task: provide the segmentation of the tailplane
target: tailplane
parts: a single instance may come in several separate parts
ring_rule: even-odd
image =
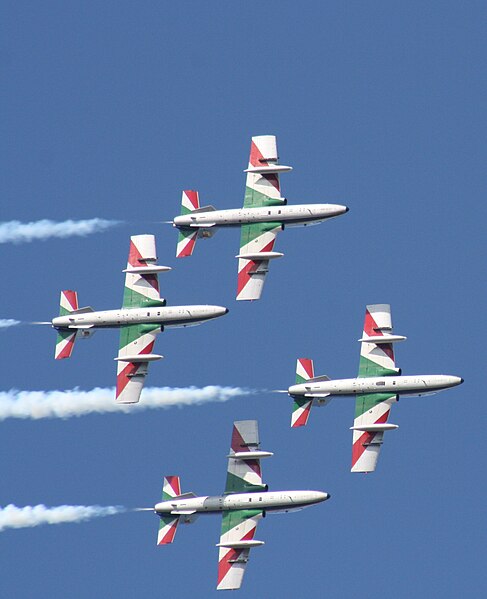
[[[177,247],[176,257],[180,258],[192,256],[197,238],[207,238],[212,237],[215,231],[212,224],[208,222],[208,226],[199,226],[179,228],[179,233]],[[211,212],[216,210],[212,205],[200,207],[199,196],[198,191],[192,190],[185,190],[182,192],[181,211],[181,215],[184,216],[193,213]]]

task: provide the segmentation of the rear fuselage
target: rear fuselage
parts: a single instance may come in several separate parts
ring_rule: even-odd
[[[126,325],[141,324],[159,324],[165,327],[180,327],[196,325],[208,320],[222,316],[228,312],[227,308],[219,306],[205,305],[190,305],[186,306],[180,306],[137,308],[123,308],[116,310],[95,311],[76,314],[72,313],[52,319],[52,326],[57,329],[82,328],[115,328]]]
[[[185,228],[211,226],[221,227],[225,226],[230,227],[245,224],[276,221],[292,225],[317,223],[329,218],[338,216],[348,211],[347,206],[331,204],[306,204],[291,206],[286,205],[263,207],[219,210],[198,212],[197,211],[175,217],[173,221],[173,226]]]
[[[264,492],[238,493],[216,496],[206,496],[175,499],[161,502],[155,505],[154,511],[162,516],[171,514],[175,515],[179,512],[185,513],[216,513],[231,510],[246,510],[253,509],[271,511],[281,511],[299,509],[324,501],[331,496],[327,493],[316,491],[262,491]]]
[[[398,395],[418,395],[431,393],[455,386],[464,381],[459,377],[448,375],[411,375],[407,376],[394,376],[344,379],[303,383],[290,386],[287,392],[293,396],[333,395],[350,396],[366,393],[394,393]]]

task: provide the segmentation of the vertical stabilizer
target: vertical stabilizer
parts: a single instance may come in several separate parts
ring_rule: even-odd
[[[291,427],[296,427],[305,426],[308,420],[313,399],[301,397],[295,397],[294,399],[291,423]],[[314,371],[313,360],[308,358],[300,358],[297,360],[296,371],[296,384],[301,384],[314,377]]]
[[[177,247],[176,257],[180,258],[192,256],[198,235],[198,229],[182,228],[179,232]],[[198,191],[190,190],[186,190],[182,192],[181,215],[186,215],[200,208]]]
[[[174,540],[178,525],[180,520],[179,516],[174,517],[170,516],[163,516],[160,521],[157,540],[157,545],[163,545],[172,543]],[[180,495],[181,495],[180,480],[179,476],[166,476],[164,479],[162,497],[162,501],[167,501]]]
[[[77,333],[69,329],[59,329],[56,341],[55,352],[55,359],[59,360],[62,359],[69,358],[72,354],[74,348],[74,344]],[[63,290],[60,295],[60,307],[59,316],[66,316],[78,310],[78,300],[76,291],[68,290]]]

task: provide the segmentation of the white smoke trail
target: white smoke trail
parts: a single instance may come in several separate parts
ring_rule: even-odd
[[[96,506],[88,506],[66,505],[49,508],[43,505],[20,507],[10,504],[3,508],[0,508],[0,533],[8,528],[18,528],[33,527],[45,524],[75,523],[85,521],[99,517],[104,517],[124,512],[125,508],[118,506],[110,506],[106,507]]]
[[[144,389],[141,400],[138,404],[116,404],[115,399],[115,388],[97,388],[87,391],[77,389],[62,391],[21,391],[13,390],[0,392],[0,421],[10,418],[32,419],[55,418],[67,418],[95,413],[101,414],[109,412],[128,413],[150,409],[167,408],[175,406],[195,405],[211,402],[223,402],[233,398],[255,393],[254,391],[235,387],[207,386],[203,388],[190,387],[184,388],[155,387]]]
[[[0,329],[15,326],[21,324],[20,321],[13,319],[0,319]]]
[[[22,223],[18,221],[12,221],[0,223],[0,243],[19,243],[30,242],[36,240],[46,240],[53,237],[58,238],[63,238],[75,236],[85,236],[94,233],[101,232],[120,223],[117,221],[107,220],[98,218],[83,220],[69,220],[62,222],[57,222],[45,219],[33,222],[26,223]]]

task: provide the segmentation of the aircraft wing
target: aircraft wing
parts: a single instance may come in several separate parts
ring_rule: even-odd
[[[241,226],[241,238],[239,255],[237,300],[255,300],[260,298],[270,259],[283,255],[272,251],[276,235],[282,228],[282,222],[267,223],[245,224]],[[243,208],[252,208],[281,205],[286,203],[285,198],[281,197],[279,174],[292,169],[278,164],[277,144],[275,135],[252,136],[248,168],[246,170],[247,175]]]
[[[277,234],[282,228],[280,223],[273,222],[268,223],[243,224],[241,227],[241,237],[238,267],[237,300],[256,300],[260,298],[267,273],[270,259],[283,256],[281,254],[273,251],[275,239]]]
[[[263,516],[262,510],[230,510],[223,513],[222,526],[219,547],[218,581],[217,590],[231,590],[240,588],[248,561],[251,548],[264,544],[260,541],[254,540],[254,536],[258,522]]]
[[[152,353],[156,336],[161,330],[160,325],[146,324],[135,324],[121,327],[120,334],[120,346],[117,358],[117,371],[116,402],[121,403],[138,403],[148,370],[149,361],[153,361],[163,357]]]
[[[149,363],[162,357],[152,352],[156,335],[161,331],[160,325],[148,323],[122,326],[120,332],[120,342],[118,355],[116,399],[118,403],[135,403],[139,401]],[[127,263],[123,304],[123,308],[138,308],[164,306],[166,302],[160,298],[159,288],[158,273],[168,270],[168,267],[159,266],[155,264],[157,259],[154,235],[139,235],[131,237],[129,255]]]
[[[251,548],[264,543],[253,539],[258,522],[263,516],[263,511],[258,509],[247,510],[230,510],[223,513],[222,526],[219,547],[218,590],[240,588]],[[260,450],[258,423],[254,420],[234,422],[230,449],[225,494],[263,491],[267,488],[262,482],[260,459],[273,454]]]
[[[371,472],[375,470],[383,440],[384,431],[396,429],[396,425],[386,424],[390,413],[391,405],[397,401],[397,396],[393,394],[369,394],[358,394],[356,398],[355,416],[353,430],[351,472]]]
[[[355,416],[353,428],[352,467],[352,472],[367,472],[374,471],[380,451],[385,431],[395,429],[396,425],[387,424],[391,405],[397,401],[397,395],[389,393],[379,393],[359,394],[356,398]],[[358,377],[379,377],[397,375],[401,372],[396,368],[393,344],[398,341],[404,340],[404,337],[392,334],[392,323],[390,306],[386,304],[367,305],[365,316],[361,345],[359,372]]]

